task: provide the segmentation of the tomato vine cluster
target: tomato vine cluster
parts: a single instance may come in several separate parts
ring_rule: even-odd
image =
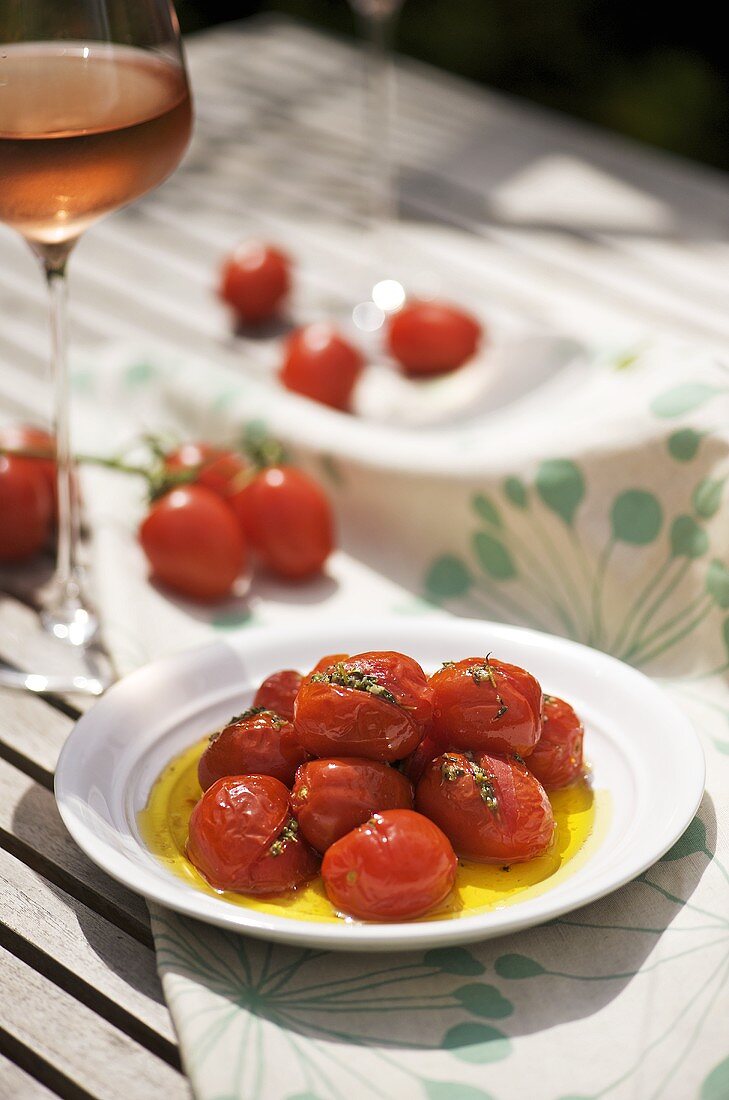
[[[539,682],[524,669],[488,656],[448,662],[429,678],[414,659],[400,652],[372,651],[354,655],[325,655],[307,675],[291,670],[276,671],[260,685],[251,707],[213,735],[200,759],[198,773],[203,794],[191,813],[187,857],[214,888],[254,895],[280,894],[310,881],[320,871],[327,895],[338,912],[357,919],[383,921],[415,919],[443,903],[455,885],[458,859],[505,865],[531,860],[550,850],[556,827],[547,791],[570,785],[583,777],[583,725],[568,702],[543,694]]]

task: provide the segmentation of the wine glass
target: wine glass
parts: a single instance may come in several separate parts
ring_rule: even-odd
[[[52,365],[58,480],[58,535],[56,572],[49,588],[42,596],[42,623],[56,638],[84,647],[96,633],[98,622],[86,596],[79,561],[79,518],[69,431],[69,388],[66,349],[67,261],[79,237],[94,222],[156,187],[176,168],[188,144],[192,122],[192,109],[177,20],[170,0],[15,0],[0,5],[0,220],[20,232],[40,261],[50,293]]]
[[[403,0],[350,0],[350,4],[358,18],[365,43],[365,88],[364,142],[368,168],[367,181],[367,215],[371,248],[372,277],[369,290],[371,301],[356,306],[353,316],[356,326],[370,331],[382,323],[385,313],[398,309],[404,302],[405,290],[399,279],[395,277],[395,250],[392,246],[392,228],[397,216],[396,185],[394,162],[392,151],[392,128],[395,100],[395,74],[392,53],[392,40]]]

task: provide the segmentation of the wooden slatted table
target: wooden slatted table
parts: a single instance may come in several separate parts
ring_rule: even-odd
[[[644,327],[721,344],[729,333],[725,301],[729,289],[728,190],[725,179],[474,88],[413,63],[400,69],[400,116],[396,136],[404,217],[422,222],[439,221],[468,231],[455,248],[452,235],[434,233],[421,245],[426,263],[447,271],[451,296],[467,301],[490,296],[508,310],[583,336],[610,325],[639,332]],[[313,301],[338,309],[359,256],[317,228],[327,220],[351,224],[361,193],[358,87],[351,48],[286,21],[268,19],[212,31],[190,42],[189,55],[198,108],[197,137],[184,168],[158,193],[95,228],[80,245],[72,267],[74,347],[89,350],[108,340],[155,341],[237,364],[260,357],[259,342],[231,338],[228,320],[211,290],[215,265],[235,240],[252,232],[284,241],[301,260],[301,291],[295,308],[304,318]],[[57,753],[86,700],[37,697],[3,690],[0,701],[0,1099],[13,1100],[51,1097],[172,1100],[189,1095],[174,1034],[157,979],[146,905],[93,866],[67,836],[54,805],[52,783]],[[0,235],[0,412],[5,420],[47,412],[45,288],[21,243],[5,230]],[[36,623],[32,595],[34,573],[0,573],[0,658],[16,668],[47,667],[50,650]]]

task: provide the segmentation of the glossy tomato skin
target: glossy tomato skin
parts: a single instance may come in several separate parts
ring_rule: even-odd
[[[351,410],[353,391],[364,366],[364,359],[359,350],[342,337],[334,325],[318,322],[306,326],[293,333],[287,341],[279,377],[283,385],[290,390],[341,411]]]
[[[298,770],[292,793],[291,803],[302,835],[316,850],[323,852],[348,832],[367,821],[373,813],[398,808],[413,809],[413,789],[407,778],[388,765],[364,758],[341,757],[306,762]]]
[[[348,660],[350,655],[346,653],[338,653],[325,655],[319,659],[309,674],[310,676],[320,672],[324,672],[328,669],[337,664]]]
[[[429,764],[416,788],[415,809],[433,820],[446,834],[460,857],[478,862],[508,864],[527,861],[544,853],[551,845],[554,833],[554,818],[546,792],[520,759],[502,754],[481,753],[474,761],[459,753],[446,753]]]
[[[279,781],[269,776],[254,775],[230,776],[217,781],[203,795],[193,810],[190,820],[187,848],[188,858],[214,888],[254,895],[279,894],[296,887],[314,876],[318,870],[319,858],[298,835],[297,825],[290,812],[288,791]]]
[[[193,482],[207,488],[224,498],[228,498],[241,488],[248,472],[248,465],[241,455],[233,451],[222,450],[204,442],[186,442],[165,456],[165,466],[171,474],[186,474],[198,470]]]
[[[287,669],[276,671],[264,680],[257,690],[253,703],[253,707],[262,707],[290,720],[293,718],[294,700],[304,677],[296,670]]]
[[[456,662],[449,662],[434,674],[430,681],[433,692],[433,727],[448,749],[473,752],[486,751],[509,752],[527,756],[538,742],[541,730],[542,694],[538,681],[522,668],[487,657],[472,657]]]
[[[229,594],[235,581],[246,566],[246,552],[243,537],[232,511],[216,494],[201,486],[191,485],[176,488],[158,499],[151,507],[140,528],[139,537],[153,574],[157,579],[178,593],[203,601],[217,600]]]
[[[246,892],[251,884],[250,867],[274,842],[283,829],[289,817],[289,792],[281,782],[269,776],[247,775],[226,777],[216,781],[202,796],[190,816],[187,855],[193,864],[216,889]]]
[[[581,721],[570,704],[557,697],[544,696],[541,736],[535,748],[528,758],[527,767],[547,790],[562,789],[579,780],[584,774],[583,747],[584,729]]]
[[[239,246],[223,264],[218,295],[232,308],[239,319],[245,323],[253,325],[264,323],[276,315],[290,290],[291,282],[291,261],[283,252],[274,247],[256,242],[248,242]]]
[[[416,376],[425,376],[442,373],[458,368],[475,354],[483,335],[482,326],[471,316],[462,310],[444,303],[415,301],[406,304],[392,316],[387,333],[388,350],[409,374]]]
[[[31,558],[42,549],[50,534],[53,511],[53,500],[47,480],[37,461],[0,454],[0,562],[17,563]]]
[[[413,751],[422,738],[432,714],[430,687],[421,668],[410,656],[383,650],[356,655],[324,672],[317,673],[304,680],[295,702],[294,723],[301,743],[313,756],[359,756],[387,763],[402,759]],[[360,682],[363,687],[351,686]]]
[[[48,432],[36,426],[21,424],[13,424],[0,427],[0,449],[5,449],[11,451],[29,451],[42,454],[48,457],[36,458],[32,460],[42,472],[50,491],[53,504],[53,513],[55,518],[57,507],[56,501],[57,487],[57,472],[55,458],[56,446],[54,437]]]
[[[408,809],[395,809],[376,814],[367,822],[340,839],[327,850],[322,865],[322,875],[328,897],[337,910],[362,920],[395,921],[414,919],[427,913],[447,897],[455,882],[457,860],[448,839],[433,822]]]
[[[321,569],[334,546],[334,525],[330,504],[321,487],[303,472],[288,466],[271,466],[259,472],[243,490],[231,499],[230,503],[252,548],[264,565],[283,578],[297,580],[310,576]]]
[[[290,788],[298,768],[308,757],[298,741],[291,722],[272,712],[265,710],[256,713],[247,712],[230,722],[218,733],[214,734],[199,761],[198,774],[201,787],[205,790],[220,778],[233,775],[259,774],[272,776]]]
[[[412,784],[417,785],[427,766],[430,762],[445,751],[446,747],[441,737],[429,726],[426,731],[421,741],[410,755],[400,762],[399,766],[402,773],[409,779]]]

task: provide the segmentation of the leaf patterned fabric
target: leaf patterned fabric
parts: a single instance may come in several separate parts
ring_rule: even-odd
[[[494,418],[438,434],[374,431],[371,448],[363,425],[317,409],[315,433],[298,405],[273,402],[263,387],[210,365],[120,351],[80,375],[77,396],[88,447],[128,437],[132,423],[228,441],[265,423],[329,486],[342,519],[349,553],[335,555],[330,572],[298,605],[280,585],[256,581],[248,598],[205,612],[169,600],[149,586],[133,533],[142,494],[106,472],[87,472],[87,500],[94,532],[97,586],[109,642],[121,671],[224,631],[314,615],[450,612],[527,624],[607,650],[658,678],[695,722],[707,754],[708,787],[698,816],[671,851],[637,880],[599,902],[525,933],[463,948],[394,955],[344,955],[298,950],[244,939],[154,908],[153,927],[163,985],[181,1040],[185,1065],[199,1100],[390,1100],[597,1100],[725,1100],[729,1095],[729,808],[729,367],[713,355],[689,347],[659,344],[595,355],[579,388]]]

